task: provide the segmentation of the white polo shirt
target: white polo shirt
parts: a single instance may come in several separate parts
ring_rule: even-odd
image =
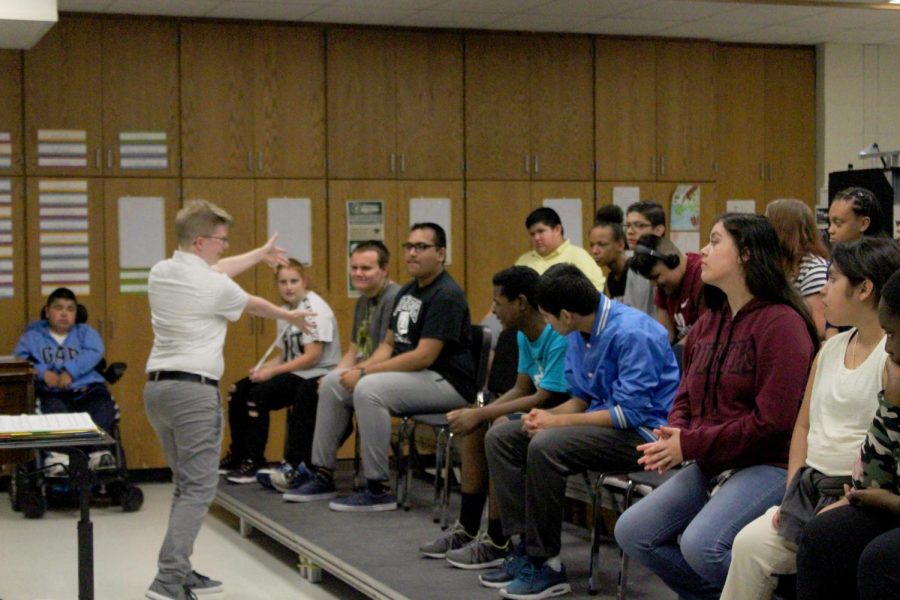
[[[223,349],[228,321],[239,320],[249,299],[249,295],[227,275],[211,268],[202,258],[191,253],[176,250],[172,258],[158,262],[151,270],[148,282],[148,297],[150,305],[154,342],[147,365],[147,371],[181,371],[200,375],[219,380],[224,372]]]

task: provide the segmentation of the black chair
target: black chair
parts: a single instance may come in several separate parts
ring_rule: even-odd
[[[394,455],[397,465],[396,489],[398,494],[398,503],[409,511],[409,494],[411,478],[411,463],[415,454],[415,428],[418,423],[431,426],[435,433],[436,442],[434,498],[435,521],[441,523],[442,527],[447,525],[452,469],[453,465],[452,454],[454,434],[450,431],[445,412],[437,413],[415,413],[394,415],[401,419],[396,442],[394,448]],[[483,406],[485,401],[483,389],[486,383],[491,341],[490,330],[474,323],[471,328],[471,351],[475,368],[475,384],[477,392],[476,406]],[[408,453],[404,456],[403,445],[407,445]]]

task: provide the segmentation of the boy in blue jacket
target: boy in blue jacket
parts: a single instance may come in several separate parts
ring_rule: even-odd
[[[484,586],[500,588],[501,597],[534,600],[563,594],[571,591],[559,554],[564,501],[567,476],[586,471],[639,470],[637,446],[654,439],[652,430],[664,424],[679,383],[679,370],[665,329],[647,314],[606,298],[574,265],[562,264],[549,268],[538,282],[536,297],[541,312],[556,332],[567,337],[565,372],[570,399],[551,410],[532,409],[521,421],[494,426],[485,437],[490,476],[494,480],[504,534],[520,534],[523,542],[500,568],[479,577]]]
[[[75,294],[67,288],[61,287],[51,293],[43,310],[41,319],[29,324],[16,346],[14,354],[33,363],[36,373],[36,390],[39,412],[44,414],[57,413],[87,412],[98,426],[109,433],[115,422],[115,406],[103,377],[95,368],[103,357],[104,345],[98,333],[87,324],[77,322],[77,302]],[[92,453],[91,465],[103,464],[102,460],[105,453]]]

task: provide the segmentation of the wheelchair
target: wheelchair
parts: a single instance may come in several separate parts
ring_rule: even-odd
[[[49,461],[41,452],[36,450],[32,460],[14,467],[9,487],[9,497],[13,511],[22,512],[26,518],[42,518],[50,505],[77,503],[78,491],[71,478],[68,465]],[[114,506],[120,506],[125,513],[139,510],[143,503],[143,493],[140,488],[130,482],[118,424],[120,419],[119,406],[115,405],[115,423],[109,433],[115,442],[110,451],[115,463],[111,465],[103,465],[91,471],[91,481],[92,495],[98,504],[106,502]],[[126,363],[118,362],[107,365],[104,358],[95,368],[109,385],[116,383],[123,375],[127,368]],[[86,309],[79,303],[75,322],[85,322],[87,318]]]

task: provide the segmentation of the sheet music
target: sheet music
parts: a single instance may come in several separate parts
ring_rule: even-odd
[[[100,432],[88,413],[64,413],[33,415],[0,415],[0,434],[64,433],[79,432]]]

